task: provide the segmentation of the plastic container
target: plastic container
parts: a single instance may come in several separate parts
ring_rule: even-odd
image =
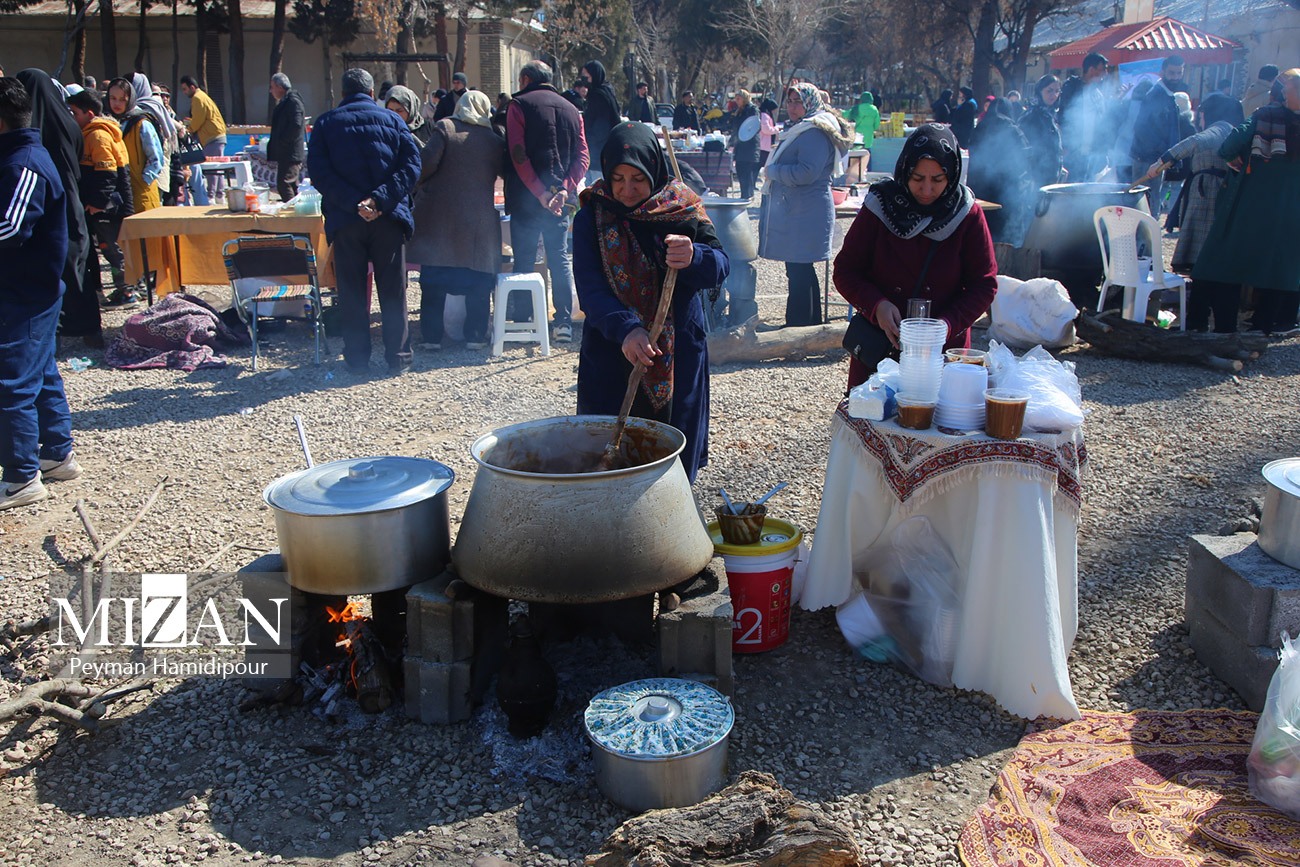
[[[800,528],[788,522],[767,517],[759,541],[751,545],[732,545],[724,541],[717,521],[707,526],[716,551],[723,556],[734,611],[732,648],[734,653],[757,653],[780,647],[789,637],[792,577],[802,538]]]
[[[988,369],[980,365],[968,364],[949,364],[944,366],[938,396],[940,403],[964,406],[972,406],[983,403],[984,393],[988,386]]]

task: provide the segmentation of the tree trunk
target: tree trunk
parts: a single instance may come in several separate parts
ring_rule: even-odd
[[[78,27],[73,37],[73,49],[72,70],[75,82],[81,84],[85,77],[86,36],[84,20]]]
[[[207,61],[207,14],[205,0],[195,0],[196,46],[194,75],[201,89],[207,90],[207,77],[206,73]]]
[[[412,44],[412,28],[413,6],[410,0],[404,0],[400,12],[399,29],[396,36],[395,51],[400,54],[410,53]],[[407,86],[408,70],[408,64],[404,61],[396,61],[394,69],[394,80],[397,85]]]
[[[997,0],[984,0],[980,8],[979,19],[976,27],[971,75],[971,86],[978,104],[982,105],[983,97],[990,92],[991,80],[990,70],[993,64],[996,23],[998,9]]]
[[[104,0],[100,5],[102,49],[102,57],[105,74],[108,78],[116,77],[120,74],[117,59],[114,10],[110,0]]]
[[[136,72],[145,72],[145,58],[148,50],[147,19],[147,11],[150,0],[140,0],[140,12],[138,20],[138,44],[133,67]]]
[[[171,30],[172,36],[172,51],[173,57],[170,87],[172,95],[172,105],[175,106],[179,87],[179,66],[180,62],[179,39],[179,13],[178,6],[179,0],[172,0]]]
[[[333,107],[335,103],[333,76],[333,65],[332,54],[328,32],[320,37],[322,46],[325,74],[325,78],[327,98],[327,106]]]
[[[440,10],[435,16],[435,43],[437,52],[445,57],[448,53],[448,40],[446,14]],[[446,60],[440,60],[438,64],[439,74],[439,88],[450,89],[452,71],[450,63]]]
[[[1010,72],[1010,78],[1027,97],[1029,93],[1029,83],[1026,79],[1026,73],[1035,30],[1037,22],[1037,16],[1032,11],[1027,18],[1021,38],[1013,57]]]
[[[287,0],[275,0],[269,72],[268,77],[282,71],[283,52],[286,27],[286,20]],[[275,98],[268,93],[267,106],[267,119],[269,123],[275,104]]]
[[[216,30],[210,27],[206,33],[207,45],[206,56],[207,60],[205,74],[206,83],[204,89],[222,111],[224,116],[228,116],[229,107],[225,92],[225,78],[223,74],[222,59],[220,48],[220,33]]]
[[[470,26],[468,7],[464,6],[459,10],[457,21],[456,50],[454,61],[454,72],[464,72],[467,53],[467,43]]]
[[[245,123],[247,119],[244,79],[244,67],[245,49],[242,17],[241,0],[227,0],[230,22],[229,63],[230,88],[231,92],[229,100],[230,116],[234,123],[239,124]]]

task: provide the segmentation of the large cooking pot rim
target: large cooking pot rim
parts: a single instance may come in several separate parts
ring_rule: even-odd
[[[263,498],[268,506],[285,513],[310,517],[348,516],[396,511],[431,499],[444,493],[454,481],[454,472],[444,464],[427,458],[389,455],[346,459],[315,465],[274,479],[263,491]]]
[[[605,427],[611,436],[618,417],[611,415],[575,415],[532,420],[497,429],[481,436],[471,445],[471,455],[478,465],[493,472],[521,478],[554,482],[560,480],[582,481],[635,475],[664,466],[677,458],[685,448],[685,436],[680,430],[663,422],[633,417],[627,419],[627,429],[638,428],[653,431],[670,440],[675,445],[670,452],[654,460],[626,468],[578,473],[546,473],[515,469],[488,462],[483,455],[508,436],[533,429],[559,427],[562,423],[577,427]],[[599,459],[599,452],[593,458]]]
[[[1081,182],[1072,182],[1047,185],[1039,188],[1042,193],[1064,195],[1079,194],[1111,194],[1120,193],[1145,194],[1149,189],[1146,185],[1141,185],[1130,188],[1129,184],[1119,183]]]

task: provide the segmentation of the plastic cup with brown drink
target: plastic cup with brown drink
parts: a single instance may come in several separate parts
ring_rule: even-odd
[[[1004,388],[994,388],[985,391],[986,418],[985,429],[990,436],[1003,440],[1013,440],[1020,437],[1028,396],[1026,392]]]
[[[945,361],[950,363],[957,362],[985,366],[987,353],[983,350],[962,348],[953,348],[945,350]]]
[[[901,427],[917,430],[925,430],[931,428],[936,404],[936,400],[901,394],[895,396],[898,408],[898,423]]]

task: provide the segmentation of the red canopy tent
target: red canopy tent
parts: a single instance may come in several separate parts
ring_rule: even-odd
[[[1106,56],[1111,65],[1164,57],[1179,53],[1190,65],[1227,64],[1233,62],[1233,52],[1243,46],[1233,40],[1208,33],[1169,17],[1159,17],[1149,21],[1114,25],[1094,34],[1067,44],[1048,53],[1052,70],[1081,68],[1084,57],[1091,52],[1099,52]]]

